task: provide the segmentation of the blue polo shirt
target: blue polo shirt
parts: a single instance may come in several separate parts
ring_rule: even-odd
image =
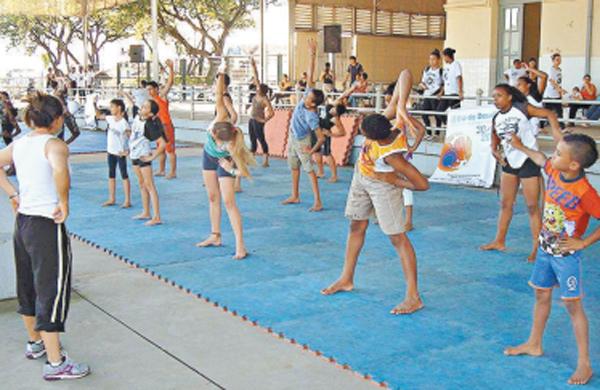
[[[309,89],[305,93],[303,97],[296,106],[293,113],[292,120],[291,133],[296,139],[301,140],[311,135],[311,132],[319,128],[319,117],[318,113],[310,110],[304,105],[304,98],[313,90]]]

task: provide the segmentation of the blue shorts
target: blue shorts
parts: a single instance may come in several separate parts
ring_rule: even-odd
[[[230,173],[226,171],[220,166],[219,162],[219,158],[213,157],[207,153],[203,151],[203,170],[210,171],[216,171],[218,178],[225,177],[234,177]]]
[[[561,298],[566,300],[575,299],[583,298],[582,280],[582,276],[581,255],[577,252],[569,256],[563,257],[555,257],[539,249],[538,254],[529,283],[533,287],[539,289],[550,289],[556,287],[560,288],[560,294]]]

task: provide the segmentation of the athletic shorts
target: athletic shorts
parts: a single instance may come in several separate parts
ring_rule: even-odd
[[[35,331],[58,332],[64,332],[66,320],[69,308],[71,284],[71,266],[72,258],[69,238],[65,224],[56,224],[53,220],[43,217],[17,214],[13,239],[17,282],[18,312],[22,315],[36,317]]]
[[[511,167],[505,159],[506,165],[502,167],[502,172],[512,175],[517,176],[522,179],[530,178],[535,177],[541,177],[541,168],[536,164],[529,158],[528,158],[521,167],[516,169]]]
[[[233,177],[232,175],[221,167],[219,163],[219,158],[213,157],[207,153],[203,151],[203,170],[208,171],[216,171],[218,178],[225,177]]]
[[[582,279],[582,274],[581,255],[577,252],[569,256],[563,257],[555,257],[538,248],[538,254],[529,283],[533,288],[540,289],[551,289],[557,286],[560,290],[560,295],[563,300],[568,300],[583,298],[583,290],[581,285]]]
[[[368,220],[374,215],[376,216],[382,231],[387,235],[395,235],[405,232],[405,217],[404,212],[403,189],[384,182],[372,179],[365,176],[355,170],[348,195],[345,214],[348,219],[361,221]]]
[[[148,167],[152,166],[152,162],[150,160],[149,162],[143,161],[140,159],[132,159],[132,164],[133,166],[137,166],[141,168],[144,167]]]
[[[175,131],[172,123],[168,123],[170,124],[163,124],[166,137],[167,137],[166,152],[170,154],[175,152]]]
[[[331,154],[331,137],[327,136],[325,136],[325,141],[323,145],[321,147],[320,153],[324,156],[330,156]],[[318,140],[315,132],[311,132],[311,143],[314,147]]]
[[[288,138],[288,164],[291,169],[300,169],[301,166],[305,172],[309,173],[313,172],[313,163],[311,153],[307,152],[306,149],[312,147],[311,137],[307,136],[303,139],[297,140],[291,132]]]

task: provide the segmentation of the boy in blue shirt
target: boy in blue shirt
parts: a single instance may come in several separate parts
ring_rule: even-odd
[[[310,177],[314,198],[314,204],[309,211],[321,211],[323,207],[320,195],[317,176],[314,170],[312,155],[321,149],[325,138],[319,126],[318,106],[324,102],[324,95],[322,91],[314,88],[314,75],[316,56],[316,41],[310,39],[308,43],[311,56],[308,78],[308,87],[303,97],[294,109],[288,143],[288,162],[292,176],[292,195],[281,203],[285,205],[300,203],[299,187],[300,173],[300,166]],[[313,146],[311,140],[311,131],[317,135],[317,141]]]

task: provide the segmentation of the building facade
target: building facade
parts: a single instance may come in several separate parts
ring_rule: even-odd
[[[503,80],[502,75],[515,58],[524,59],[537,58],[540,69],[546,71],[551,67],[551,54],[560,53],[562,57],[563,87],[569,91],[572,87],[581,85],[583,76],[587,73],[591,74],[593,80],[600,78],[600,0],[548,0],[540,1],[518,0],[447,0],[445,7],[446,15],[446,36],[445,45],[457,49],[456,57],[463,67],[466,94],[474,94],[479,87],[487,94],[496,83]]]

